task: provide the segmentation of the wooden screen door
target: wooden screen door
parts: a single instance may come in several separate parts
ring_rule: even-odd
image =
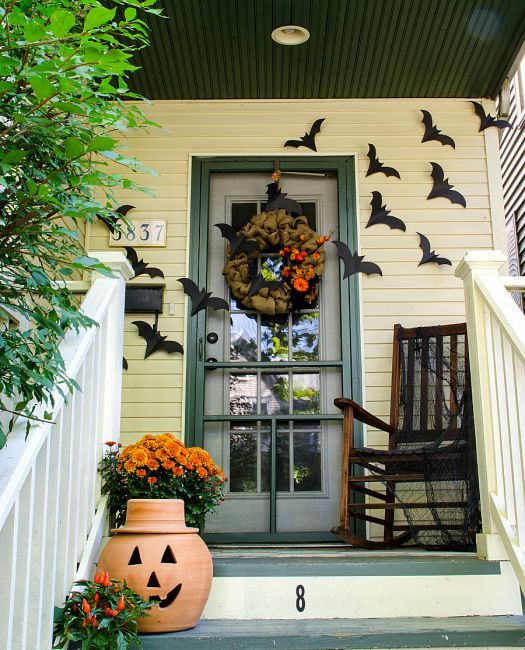
[[[341,340],[339,306],[339,265],[334,246],[326,244],[327,258],[317,303],[310,308],[276,316],[266,316],[245,308],[230,296],[222,271],[225,261],[226,242],[214,224],[225,222],[239,228],[263,209],[266,199],[265,190],[270,175],[258,173],[211,173],[210,181],[207,264],[207,289],[230,300],[231,312],[208,310],[206,317],[206,337],[202,344],[200,354],[204,368],[204,446],[228,476],[226,498],[215,514],[206,518],[206,533],[292,533],[304,531],[327,531],[338,522],[340,487],[341,425],[333,401],[341,392]],[[322,176],[282,176],[282,189],[300,203],[312,227],[320,234],[337,233],[338,221],[337,178]],[[276,253],[261,253],[259,263],[272,264]]]

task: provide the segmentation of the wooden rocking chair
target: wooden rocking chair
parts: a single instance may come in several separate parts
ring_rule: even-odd
[[[475,451],[475,439],[471,404],[466,325],[462,324],[404,329],[399,324],[394,327],[390,419],[389,425],[349,398],[337,398],[334,403],[344,412],[343,432],[342,485],[340,526],[332,530],[350,544],[366,548],[388,548],[400,545],[412,538],[425,548],[463,550],[472,547],[479,523],[477,471]],[[356,448],[354,442],[354,419],[388,433],[388,451],[364,447]],[[383,528],[382,539],[368,539],[357,534],[354,528],[356,520],[377,524]],[[395,511],[403,510],[404,517],[395,517]]]

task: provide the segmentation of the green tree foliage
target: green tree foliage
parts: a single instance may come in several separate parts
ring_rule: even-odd
[[[125,77],[135,69],[131,62],[133,52],[148,45],[148,33],[140,12],[158,13],[154,0],[0,0],[0,324],[0,411],[31,416],[34,400],[52,405],[52,388],[56,381],[64,393],[75,385],[67,378],[57,347],[67,328],[77,329],[91,324],[78,310],[74,298],[63,282],[76,273],[95,268],[104,272],[104,267],[86,255],[79,235],[94,218],[114,219],[117,205],[113,193],[116,188],[141,189],[123,174],[143,168],[119,149],[119,135],[127,130],[151,126],[137,105],[124,100],[141,100],[127,86]],[[10,312],[29,322],[29,328],[5,328]],[[9,425],[0,430],[0,448],[12,424],[12,417]]]

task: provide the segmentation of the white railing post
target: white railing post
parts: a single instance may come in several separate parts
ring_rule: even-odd
[[[507,558],[499,533],[491,514],[491,501],[490,494],[496,491],[496,478],[493,418],[490,380],[490,362],[488,356],[486,315],[483,302],[476,284],[476,277],[481,274],[487,276],[496,276],[507,258],[498,251],[468,251],[456,269],[455,275],[463,280],[464,285],[467,320],[467,325],[475,426],[482,523],[482,533],[477,536],[477,550],[480,557],[494,560]]]

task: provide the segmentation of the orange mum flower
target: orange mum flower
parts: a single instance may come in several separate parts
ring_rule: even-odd
[[[126,472],[131,473],[136,469],[136,464],[131,460],[129,460],[124,463],[124,468]]]
[[[152,484],[156,483],[158,479],[155,477],[150,476],[147,480],[148,482],[148,483]]]
[[[142,478],[146,476],[146,470],[142,469],[141,469],[137,471],[136,474],[138,477]]]
[[[202,478],[206,478],[208,475],[208,474],[207,470],[203,467],[198,467],[197,470],[196,469],[198,475]]]
[[[175,467],[175,463],[171,460],[166,460],[162,463],[162,467],[165,469],[169,470],[174,468]]]
[[[155,470],[159,468],[159,464],[158,461],[152,458],[147,461],[147,467],[150,469]]]
[[[301,279],[300,277],[295,279],[293,283],[293,287],[298,291],[301,292],[305,292],[308,290],[309,286],[308,282],[302,278]]]
[[[181,467],[174,467],[172,470],[173,475],[178,476],[179,476],[183,475],[184,471],[185,470]]]

